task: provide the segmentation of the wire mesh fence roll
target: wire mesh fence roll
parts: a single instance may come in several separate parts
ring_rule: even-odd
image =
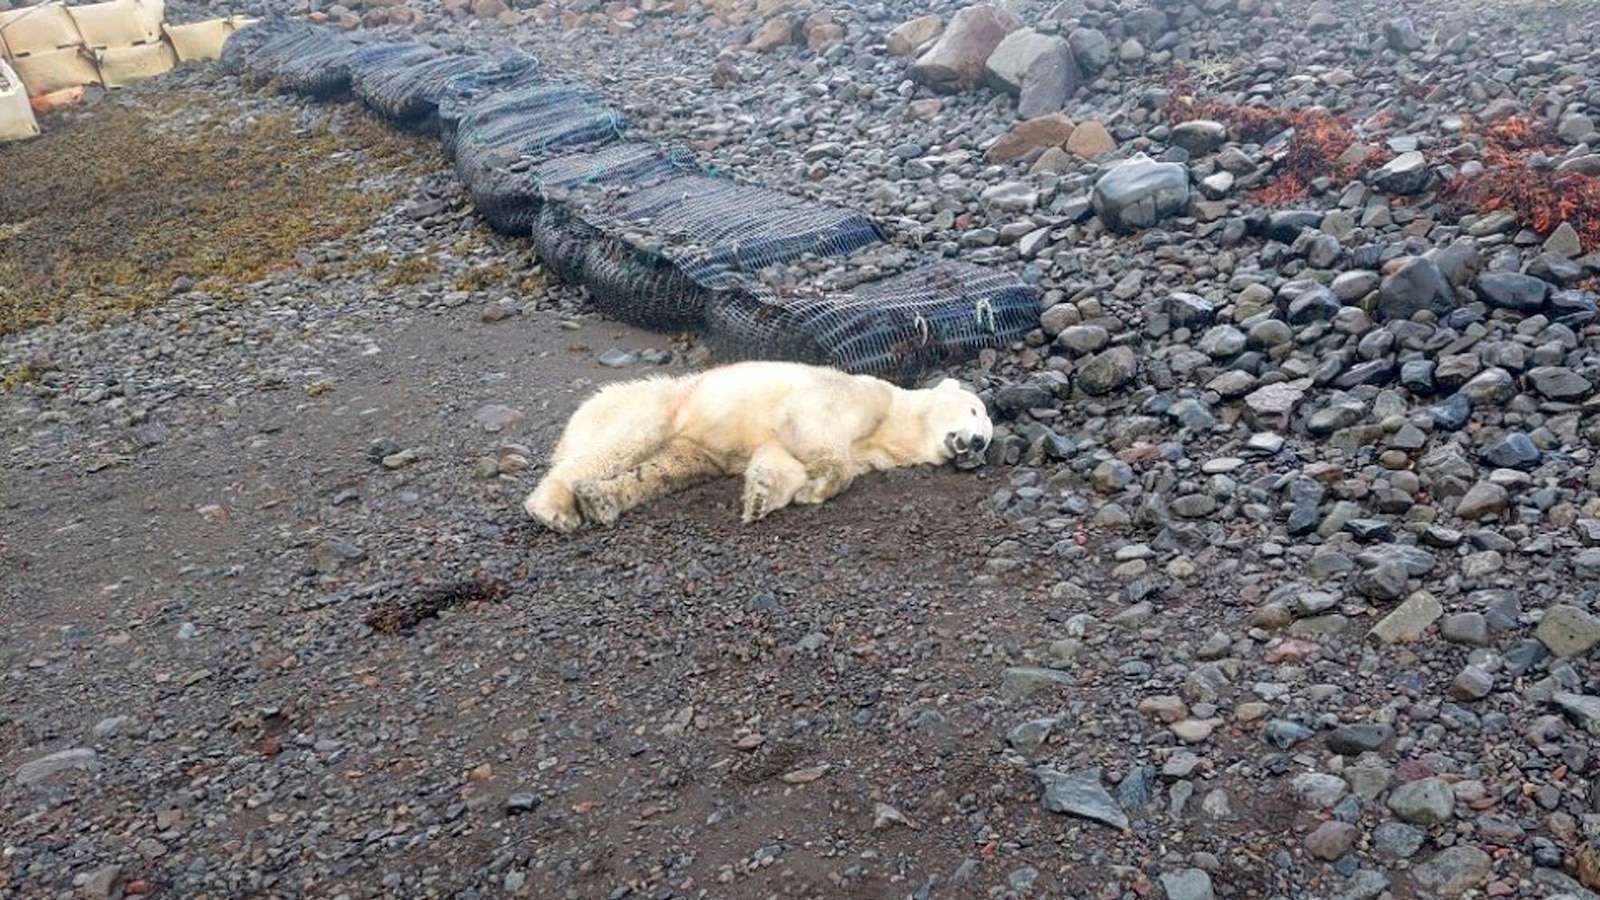
[[[447,158],[454,160],[456,132],[462,119],[476,106],[487,102],[496,95],[538,85],[541,80],[541,68],[536,58],[520,51],[512,51],[495,60],[494,64],[475,71],[457,74],[446,80],[438,100],[436,114],[441,145]]]
[[[413,129],[426,128],[435,117],[440,99],[451,79],[495,64],[491,58],[475,55],[446,54],[433,50],[425,56],[399,58],[376,67],[370,72],[354,73],[354,91],[364,104],[392,124]]]
[[[534,233],[542,209],[552,196],[565,197],[572,191],[595,186],[621,185],[640,187],[695,168],[694,155],[683,149],[636,141],[625,142],[591,148],[539,162],[524,158],[504,169],[496,168],[480,174],[472,194],[476,210],[495,231],[510,236],[527,236]]]
[[[225,73],[236,76],[249,74],[248,67],[262,47],[276,40],[282,39],[294,34],[309,31],[313,26],[279,17],[259,20],[234,32],[225,39],[219,57],[219,64]]]
[[[936,370],[972,357],[985,348],[1001,348],[1039,326],[1039,293],[1005,271],[961,262],[945,260],[840,292],[783,293],[765,286],[725,292],[707,307],[705,341],[715,354],[727,359],[775,359],[829,365],[852,373],[876,375],[901,384],[911,384]]]
[[[483,186],[491,189],[502,176],[496,173],[524,159],[542,161],[573,147],[621,141],[627,123],[620,114],[598,103],[594,92],[576,85],[550,85],[500,92],[474,106],[460,118],[454,129],[454,161],[459,180],[475,196]]]
[[[358,50],[358,44],[318,27],[303,33],[270,42],[259,48],[250,61],[249,67],[253,74],[263,79],[275,81],[283,90],[318,100],[336,99],[349,93],[350,78],[347,61]]]
[[[671,330],[700,327],[712,296],[743,286],[765,267],[813,256],[842,256],[885,239],[881,228],[860,212],[815,203],[778,191],[690,173],[577,210],[578,215],[606,237],[593,245],[586,255],[582,278],[593,305],[608,316],[646,327]]]

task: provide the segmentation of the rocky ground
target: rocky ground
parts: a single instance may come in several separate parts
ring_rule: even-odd
[[[1600,274],[1600,66],[1595,3],[1064,3],[961,12],[958,5],[413,3],[294,7],[314,18],[463,46],[520,45],[602,91],[645,134],[688,142],[717,169],[874,212],[910,244],[1009,267],[1042,289],[1043,329],[958,371],[989,398],[1002,436],[978,473],[916,471],[865,480],[832,504],[738,527],[733,485],[711,485],[630,515],[616,531],[559,538],[533,530],[519,509],[564,418],[597,382],[701,362],[693,344],[606,324],[538,272],[525,245],[488,235],[443,167],[393,149],[340,147],[364,189],[391,193],[369,225],[317,236],[273,267],[212,282],[184,271],[88,328],[72,317],[0,338],[1,763],[0,896],[260,897],[1594,897],[1600,882],[1600,418],[1596,276]],[[57,127],[89,133],[112,104],[138,108],[180,88],[220,123],[287,113],[305,137],[359,133],[362,111],[249,92],[204,66],[76,110]],[[263,8],[173,4],[181,17]],[[98,298],[66,259],[52,277]],[[882,268],[880,249],[836,266]]]

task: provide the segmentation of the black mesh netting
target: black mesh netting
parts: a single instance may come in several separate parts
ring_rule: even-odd
[[[664,148],[645,142],[623,142],[557,157],[538,164],[526,159],[505,168],[497,168],[481,173],[474,184],[472,194],[475,208],[495,231],[512,236],[524,236],[534,233],[534,227],[547,198],[552,193],[589,185],[626,185],[638,187],[693,169],[695,162],[693,155],[682,148]]]
[[[452,76],[445,81],[437,103],[437,117],[441,145],[447,157],[453,159],[456,131],[461,120],[475,107],[504,92],[508,93],[535,86],[540,82],[541,70],[536,58],[519,51],[513,51],[486,67]]]
[[[303,34],[314,30],[312,25],[279,17],[274,17],[252,23],[235,31],[225,38],[219,57],[219,64],[224,71],[233,75],[248,74],[249,63],[257,52],[266,44],[296,34]]]
[[[883,240],[884,232],[861,212],[816,204],[781,192],[700,175],[686,175],[594,204],[576,214],[606,238],[593,243],[586,255],[582,279],[596,308],[613,318],[648,327],[675,329],[696,327],[703,322],[706,305],[714,294],[739,287],[763,268],[808,256],[841,256]]]
[[[552,202],[541,205],[532,228],[532,240],[537,256],[546,271],[566,283],[579,286],[583,281],[585,259],[591,244],[603,237],[602,231],[576,216],[565,204]]]
[[[454,156],[457,174],[466,189],[475,195],[480,192],[480,182],[491,183],[502,177],[494,172],[525,159],[541,161],[565,149],[591,144],[603,144],[620,140],[626,125],[621,115],[597,102],[595,93],[576,85],[556,85],[524,88],[495,95],[474,106],[461,117],[454,130]]]
[[[413,127],[428,120],[436,111],[447,84],[453,78],[494,64],[489,58],[475,55],[445,55],[435,51],[428,55],[416,58],[402,58],[354,78],[354,92],[365,104],[391,123]]]
[[[247,71],[259,79],[276,81],[283,90],[318,99],[334,98],[346,93],[349,87],[348,59],[359,46],[343,37],[322,29],[309,29],[304,31],[291,31],[263,43],[245,62]]]
[[[969,357],[986,347],[1000,348],[1039,326],[1039,294],[1004,271],[953,261],[939,261],[906,273],[864,284],[850,291],[785,294],[765,286],[722,293],[707,307],[706,343],[720,356],[730,359],[774,359],[828,365],[853,373],[870,374],[908,385],[934,370]]]
[[[426,46],[412,42],[356,42],[323,28],[273,20],[243,28],[225,42],[222,61],[225,69],[263,81],[276,81],[282,90],[321,100],[341,98],[349,94],[353,78],[358,74],[382,68],[394,61],[438,52]]]

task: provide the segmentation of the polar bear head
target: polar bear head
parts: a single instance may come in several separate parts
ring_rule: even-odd
[[[952,461],[965,465],[980,463],[993,435],[993,424],[981,399],[975,394],[962,388],[955,379],[946,378],[933,388],[925,391],[927,402],[922,415],[923,434],[931,445],[929,457],[937,464]]]

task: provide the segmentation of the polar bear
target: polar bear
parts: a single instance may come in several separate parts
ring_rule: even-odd
[[[523,503],[527,513],[554,532],[572,532],[585,522],[611,526],[621,513],[652,499],[722,475],[744,475],[742,520],[748,524],[792,503],[819,504],[840,493],[863,473],[921,464],[980,463],[994,430],[982,400],[950,378],[928,389],[904,389],[877,377],[849,374],[827,367],[776,361],[748,361],[677,377],[658,376],[606,386],[582,404],[570,419],[553,452],[550,470]]]

